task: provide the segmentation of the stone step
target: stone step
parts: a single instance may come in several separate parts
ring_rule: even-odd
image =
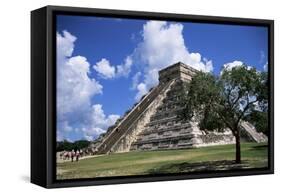
[[[253,139],[253,141],[254,141],[258,143],[265,142],[269,141],[268,140],[267,136],[266,136],[262,133],[257,132],[256,128],[251,124],[248,122],[244,121],[241,123],[242,129],[243,129],[249,134],[247,135]]]
[[[135,146],[135,145],[131,147],[130,151],[136,151],[141,150],[146,151],[153,150],[157,150],[162,149],[160,150],[171,149],[184,149],[191,148],[195,146],[195,144],[191,143],[186,143],[178,144],[168,143],[170,144],[159,145],[153,144],[155,145],[151,144],[145,144],[137,146]]]
[[[158,125],[170,122],[179,121],[182,119],[179,119],[177,115],[176,116],[172,116],[167,118],[164,118],[156,120],[151,121],[145,126],[147,127],[155,125]]]
[[[169,82],[164,84],[160,84],[143,97],[137,105],[127,113],[125,117],[122,118],[122,119],[115,128],[111,130],[109,134],[107,134],[103,140],[97,148],[97,152],[98,154],[102,154],[110,152],[114,146],[133,124],[139,119],[141,114],[145,112],[145,111],[149,106],[161,93],[166,91],[174,82],[173,80]]]
[[[159,111],[159,110],[151,117],[151,121],[164,118],[169,117],[176,115],[179,115],[183,109],[184,108],[172,108],[168,110],[163,110]]]
[[[142,140],[138,141],[138,140],[132,143],[134,144],[131,145],[147,144],[147,143],[162,142],[168,141],[179,140],[189,140],[195,137],[195,135],[193,134],[184,134],[186,135],[181,135],[170,137],[164,137],[155,139],[147,140],[142,141],[144,140]]]
[[[189,129],[192,130],[191,128],[191,124],[189,123],[185,123],[187,124],[182,124],[170,126],[162,125],[164,126],[158,126],[160,127],[155,126],[147,128],[141,133],[138,135],[149,135],[153,133],[164,132],[169,131],[178,132],[182,134],[183,134],[189,131]]]

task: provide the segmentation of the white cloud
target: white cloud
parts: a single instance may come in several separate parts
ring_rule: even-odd
[[[88,129],[83,128],[82,130],[84,133],[84,137],[88,140],[93,140],[99,134],[106,132],[106,130],[109,126],[113,125],[120,116],[118,115],[113,114],[106,116],[102,108],[102,105],[100,104],[96,104],[92,106],[91,113],[91,127]]]
[[[252,69],[253,67],[249,65],[246,65],[244,62],[235,60],[235,61],[224,64],[222,69],[220,73],[220,76],[223,72],[224,71],[229,71],[233,69],[231,68],[242,66],[246,66],[248,70]]]
[[[97,134],[101,134],[104,133],[104,130],[100,128],[92,128],[88,129],[82,128],[82,130],[84,133],[84,138],[89,141],[93,141],[97,136]]]
[[[145,65],[144,74],[144,79],[141,84],[138,88],[138,92],[135,99],[139,99],[141,95],[144,91],[144,85],[147,90],[158,83],[158,71],[170,65],[180,61],[197,69],[207,72],[212,71],[213,69],[212,61],[204,60],[203,61],[200,53],[193,53],[189,52],[187,47],[186,47],[183,35],[183,25],[179,23],[168,23],[164,21],[148,21],[143,27],[142,37],[142,41],[138,45],[134,52],[133,56],[143,65]]]
[[[242,66],[243,64],[243,62],[241,61],[236,61],[238,60],[231,62],[230,62],[223,65],[223,69],[221,70],[225,70],[229,71],[233,68],[238,66]]]
[[[95,127],[99,127],[99,128],[103,129],[107,128],[115,123],[115,121],[121,116],[113,114],[106,117],[102,108],[102,105],[100,104],[96,104],[92,106],[92,123]]]
[[[213,71],[213,65],[212,60],[208,60],[207,58],[203,58],[203,60],[205,63],[205,71],[203,72],[209,72]]]
[[[67,113],[75,112],[81,109],[81,108],[86,109],[90,102],[90,98],[95,95],[102,93],[102,86],[94,79],[90,79],[88,76],[90,65],[85,57],[81,56],[72,56],[74,45],[76,38],[66,31],[64,31],[62,37],[58,32],[57,37],[57,57],[58,55],[57,64],[57,95],[58,113],[60,118],[64,118]]]
[[[147,86],[143,83],[141,83],[137,85],[137,88],[138,92],[136,96],[135,97],[136,102],[137,101],[141,99],[142,96],[148,92]]]
[[[117,66],[117,70],[116,75],[119,76],[123,76],[127,77],[129,74],[130,73],[133,61],[131,57],[132,56],[127,56],[125,59],[123,64]]]
[[[261,50],[260,53],[259,64],[260,64],[264,63],[266,55],[265,57],[265,55],[264,51]]]
[[[132,89],[136,89],[138,84],[139,84],[140,78],[142,74],[141,72],[138,72],[133,76],[132,81]]]
[[[58,57],[69,57],[71,56],[74,49],[74,42],[76,41],[76,37],[72,35],[68,32],[67,31],[63,31],[63,35],[57,33],[57,41]]]
[[[137,53],[143,62],[154,68],[163,68],[172,64],[180,61],[189,65],[190,65],[199,70],[207,71],[211,71],[213,69],[210,67],[206,68],[205,64],[201,59],[201,55],[198,53],[190,53],[187,48],[184,41],[183,34],[183,25],[179,23],[169,23],[162,21],[149,21],[143,26],[143,30],[142,37],[143,35],[143,40],[138,46],[136,50]]]
[[[62,135],[61,131],[57,129],[56,133],[57,141],[61,141],[65,140],[64,135]]]
[[[220,75],[222,75],[223,71],[228,71],[232,70],[232,68],[241,66],[245,66],[248,70],[252,69],[253,67],[249,65],[246,65],[244,62],[236,60],[235,61],[227,63],[222,66],[222,71],[221,69]]]
[[[122,64],[116,66],[116,67],[110,64],[110,61],[104,58],[99,61],[93,68],[98,72],[99,76],[105,79],[111,79],[117,77],[123,77],[121,76],[127,77],[131,71],[131,69],[133,61],[131,57],[132,56],[127,56]]]
[[[73,128],[70,126],[69,125],[67,120],[65,120],[59,123],[61,124],[58,126],[58,130],[60,131],[69,132],[73,131]]]
[[[58,120],[57,125],[57,133],[58,139],[67,139],[69,134],[73,132],[78,133],[82,133],[85,137],[90,135],[95,137],[105,130],[110,125],[115,122],[118,115],[110,115],[106,117],[102,109],[102,106],[93,106],[91,99],[96,95],[102,93],[103,86],[93,78],[88,77],[90,70],[90,64],[84,56],[72,56],[74,48],[74,43],[77,38],[66,31],[61,34],[57,32],[57,116]],[[96,116],[100,113],[102,113],[100,117]],[[97,118],[102,120],[98,122]],[[94,107],[100,107],[97,109]]]
[[[114,77],[115,77],[115,67],[110,65],[110,62],[106,59],[104,58],[102,59],[98,62],[97,62],[95,66],[92,67],[98,72],[98,73],[102,78],[106,79],[110,79]]]
[[[266,62],[263,67],[264,71],[268,71],[268,62]]]

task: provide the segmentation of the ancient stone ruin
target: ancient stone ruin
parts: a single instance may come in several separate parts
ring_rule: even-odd
[[[105,154],[113,152],[122,152],[146,150],[175,149],[198,147],[222,144],[231,144],[235,142],[234,136],[232,135],[231,131],[227,129],[223,132],[211,132],[207,133],[199,129],[197,123],[193,121],[187,121],[182,119],[177,114],[183,109],[180,105],[180,100],[185,82],[191,81],[193,75],[198,71],[191,67],[180,62],[159,71],[159,84],[153,88],[130,110],[112,126],[108,129],[106,133],[99,137],[91,146],[97,154]],[[267,137],[263,134],[257,132],[253,125],[244,121],[242,124],[243,132],[242,140],[246,141],[263,142],[267,141]]]

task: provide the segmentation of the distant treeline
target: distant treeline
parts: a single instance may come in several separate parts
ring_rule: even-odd
[[[85,140],[79,140],[74,142],[70,142],[66,140],[62,141],[57,142],[56,148],[57,152],[62,151],[67,151],[76,150],[74,151],[79,150],[85,148],[87,148],[90,144],[92,142]]]

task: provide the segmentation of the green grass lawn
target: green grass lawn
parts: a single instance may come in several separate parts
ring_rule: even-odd
[[[268,153],[267,144],[247,143],[241,144],[242,164],[238,165],[234,164],[235,152],[235,145],[224,145],[190,149],[175,150],[157,151],[130,152],[126,153],[119,153],[108,155],[104,155],[96,157],[84,159],[77,162],[66,162],[57,164],[57,178],[60,179],[86,178],[133,175],[155,174],[168,173],[179,173],[183,172],[186,173],[196,171],[221,170],[248,168],[258,168],[267,167],[268,163],[267,159]]]

